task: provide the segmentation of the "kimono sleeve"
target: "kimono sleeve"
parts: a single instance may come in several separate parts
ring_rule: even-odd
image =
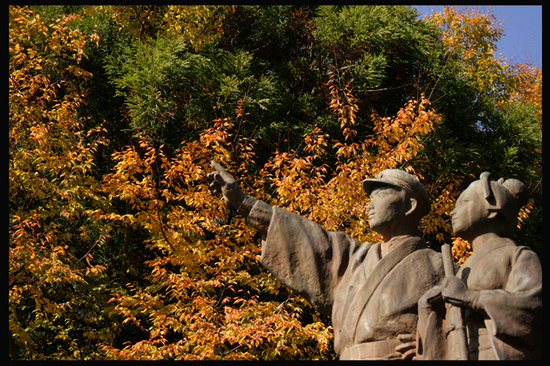
[[[490,332],[498,338],[514,337],[534,346],[540,343],[542,316],[542,270],[540,261],[537,255],[525,247],[518,247],[511,259],[511,267],[505,288],[500,290],[482,290],[476,305],[482,307],[492,322],[493,328]]]
[[[344,233],[338,232],[327,232],[318,224],[288,211],[275,207],[268,208],[255,207],[248,220],[258,228],[262,227],[263,231],[261,263],[276,277],[289,288],[301,295],[314,307],[321,313],[331,314],[335,289],[348,267],[350,255],[360,247],[359,243]],[[266,226],[266,212],[270,212],[271,216]],[[260,221],[257,217],[264,217]]]

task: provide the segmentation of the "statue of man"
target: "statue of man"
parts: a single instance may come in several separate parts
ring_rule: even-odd
[[[463,264],[455,276],[451,276],[422,296],[419,304],[420,316],[418,329],[419,359],[444,359],[457,360],[464,353],[469,360],[519,360],[540,359],[542,355],[542,269],[538,255],[525,246],[518,246],[510,238],[516,229],[519,209],[527,202],[529,194],[526,185],[515,179],[492,181],[489,172],[485,172],[458,197],[455,209],[451,212],[452,226],[455,234],[471,243],[473,252]],[[463,310],[461,321],[465,330],[462,334],[463,340],[459,338],[449,317],[452,307],[458,307]]]
[[[212,162],[214,171],[207,175],[212,181],[210,188],[216,194],[221,193],[225,201],[237,209],[238,213],[244,216],[250,224],[262,233],[261,263],[285,285],[308,300],[310,304],[320,312],[331,315],[335,336],[334,347],[341,360],[398,359],[413,359],[416,351],[415,337],[418,317],[417,302],[425,292],[443,280],[444,273],[441,255],[427,247],[427,243],[420,235],[418,228],[421,218],[429,212],[430,206],[428,194],[418,180],[404,171],[392,169],[381,172],[376,179],[364,179],[363,188],[372,200],[368,205],[370,228],[381,234],[383,241],[376,243],[360,243],[343,232],[327,232],[319,225],[298,215],[277,207],[273,207],[242,192],[234,178],[219,164]]]

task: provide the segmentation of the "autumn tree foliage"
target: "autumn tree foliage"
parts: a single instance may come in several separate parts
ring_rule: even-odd
[[[516,176],[527,184],[530,190],[532,199],[520,212],[518,229],[522,226],[525,219],[531,225],[528,218],[533,210],[532,219],[542,213],[542,112],[540,100],[542,96],[542,70],[527,64],[512,64],[497,53],[496,44],[499,39],[504,36],[502,20],[496,18],[489,7],[464,7],[448,6],[425,17],[426,21],[437,26],[442,32],[441,38],[446,54],[445,68],[455,70],[473,85],[472,120],[471,126],[465,126],[463,135],[468,138],[476,135],[483,139],[478,148],[468,143],[472,156],[463,160],[468,165],[483,170],[488,166],[503,176]],[[519,242],[541,242],[541,237],[531,235],[543,228],[539,225],[538,229],[518,231]],[[455,249],[462,262],[470,244],[459,239]],[[453,56],[459,59],[458,63],[452,61]],[[539,245],[535,244],[535,251],[540,250]],[[456,140],[451,138],[451,147]],[[514,162],[526,162],[518,165]],[[458,121],[457,126],[464,125]]]
[[[97,40],[67,26],[76,16],[60,17],[54,21],[45,19],[25,8],[9,6],[10,29],[9,39],[9,305],[10,351],[12,358],[39,359],[47,358],[74,359],[93,357],[97,350],[89,348],[94,339],[107,339],[106,329],[101,331],[104,308],[91,300],[96,296],[101,297],[100,283],[104,266],[93,260],[92,248],[105,242],[106,234],[85,212],[87,207],[102,206],[105,202],[97,180],[90,174],[94,169],[97,146],[108,143],[104,137],[101,125],[89,127],[75,112],[86,96],[79,87],[93,75],[78,66],[85,53],[85,43]],[[86,310],[81,310],[81,303],[87,303]]]
[[[127,295],[117,294],[110,300],[126,322],[138,327],[145,335],[142,340],[121,349],[106,344],[102,349],[108,358],[125,359],[264,359],[305,357],[320,358],[327,355],[330,342],[330,334],[324,323],[315,320],[304,326],[300,321],[305,304],[303,299],[295,297],[259,266],[259,250],[257,234],[240,218],[229,212],[222,201],[213,199],[206,188],[205,169],[212,158],[225,164],[234,174],[246,177],[242,183],[248,193],[261,197],[263,182],[250,175],[249,170],[254,161],[251,142],[242,137],[237,141],[232,140],[236,126],[229,117],[217,121],[195,141],[184,141],[175,157],[170,158],[144,139],[140,139],[138,146],[127,148],[115,154],[116,170],[105,177],[105,189],[109,197],[127,200],[132,208],[132,214],[121,215],[96,211],[98,218],[112,225],[122,222],[147,231],[146,247],[158,255],[145,263],[151,270],[146,276],[148,285],[142,288],[131,286]],[[238,162],[232,158],[238,150]]]
[[[361,181],[389,168],[404,169],[418,178],[432,197],[432,209],[420,226],[431,247],[453,242],[455,259],[460,263],[468,256],[468,243],[453,235],[449,215],[460,192],[484,170],[525,181],[533,192],[531,203],[521,213],[517,242],[540,251],[542,218],[541,71],[528,65],[506,65],[494,56],[492,47],[502,31],[489,14],[450,7],[422,21],[409,6],[226,6],[108,5],[104,6],[9,6],[9,310],[10,354],[12,359],[223,360],[300,360],[333,359],[331,320],[317,313],[305,300],[279,283],[260,263],[260,235],[206,187],[210,160],[216,160],[238,179],[244,193],[312,219],[328,230],[344,231],[363,242],[380,240],[377,233],[369,230],[366,207],[369,199],[361,190]]]

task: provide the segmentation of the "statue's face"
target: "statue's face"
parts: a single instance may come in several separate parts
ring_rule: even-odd
[[[370,227],[375,231],[382,234],[385,232],[390,231],[392,226],[401,223],[405,216],[407,209],[406,204],[407,196],[404,190],[387,186],[382,186],[372,191],[370,196],[371,200],[367,207]]]
[[[467,239],[476,235],[477,228],[484,223],[487,217],[487,212],[484,200],[478,192],[475,185],[472,184],[460,195],[456,203],[455,208],[450,214],[451,216],[452,225],[455,235]]]

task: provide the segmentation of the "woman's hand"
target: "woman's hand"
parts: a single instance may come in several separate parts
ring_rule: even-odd
[[[444,301],[452,305],[460,307],[467,307],[472,308],[475,301],[478,296],[477,291],[473,291],[468,289],[465,283],[460,279],[456,277],[453,276],[445,278],[441,286],[441,294]]]

